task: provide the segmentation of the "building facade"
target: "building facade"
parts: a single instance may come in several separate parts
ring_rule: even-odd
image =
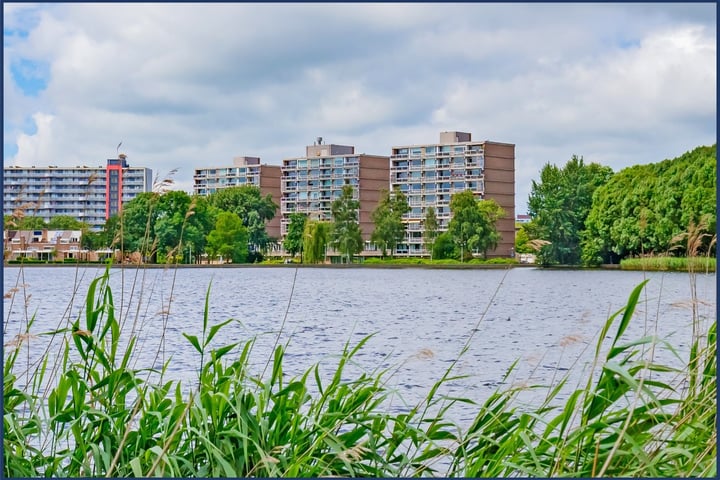
[[[49,261],[76,258],[80,258],[81,254],[88,252],[81,249],[82,232],[78,230],[51,230],[44,229],[40,230],[3,230],[4,250],[4,260],[16,260],[20,258],[26,258]]]
[[[303,157],[284,159],[282,165],[281,231],[283,237],[287,232],[290,214],[297,212],[307,214],[309,218],[327,221],[332,221],[331,208],[332,203],[341,196],[343,187],[350,184],[353,188],[354,198],[360,202],[358,219],[364,241],[368,244],[374,225],[370,217],[373,210],[377,207],[382,191],[389,188],[389,160],[387,156],[356,154],[354,146],[331,144],[324,144],[320,136],[314,144],[306,147],[306,155]]]
[[[61,215],[70,216],[89,225],[92,230],[101,230],[107,219],[120,212],[122,204],[134,199],[139,193],[152,191],[152,171],[145,167],[129,167],[125,154],[121,154],[118,159],[108,159],[106,166],[90,167],[86,166],[66,167],[52,166],[36,168],[35,166],[30,167],[10,166],[4,167],[3,204],[3,215],[11,215],[38,216],[48,223],[52,217]]]
[[[233,158],[233,166],[194,169],[194,175],[193,194],[207,196],[221,189],[249,185],[258,187],[263,197],[270,195],[273,201],[279,206],[281,197],[281,166],[261,164],[259,157],[251,157],[243,156]],[[280,224],[280,213],[279,208],[274,218],[266,223],[266,229],[268,236],[279,240],[281,235]]]
[[[440,132],[440,143],[400,146],[393,147],[390,159],[390,189],[398,188],[407,196],[411,211],[403,217],[407,228],[405,243],[398,246],[397,255],[425,256],[430,254],[425,245],[423,221],[429,207],[434,207],[437,216],[439,233],[447,230],[451,218],[450,201],[452,195],[470,189],[477,199],[494,199],[506,212],[505,218],[498,221],[497,228],[501,236],[497,248],[488,252],[488,257],[508,257],[514,254],[515,183],[514,144],[485,141],[473,142],[469,132]]]

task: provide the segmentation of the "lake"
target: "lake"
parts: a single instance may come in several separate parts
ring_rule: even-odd
[[[388,369],[388,385],[400,394],[388,407],[399,411],[420,400],[451,365],[455,374],[467,377],[448,383],[442,391],[483,402],[497,387],[530,383],[549,384],[569,373],[573,388],[589,371],[598,334],[609,315],[623,307],[634,287],[649,279],[625,338],[638,339],[648,332],[669,339],[685,360],[691,336],[691,277],[685,273],[649,273],[612,270],[555,270],[535,268],[481,269],[247,267],[243,268],[111,269],[112,295],[127,338],[134,333],[138,338],[137,367],[159,366],[171,357],[169,376],[192,385],[200,359],[182,333],[201,336],[205,296],[209,289],[209,324],[233,319],[210,344],[216,347],[257,337],[252,365],[261,372],[276,343],[287,344],[285,371],[296,375],[319,362],[323,371],[332,372],[345,343],[356,344],[368,335],[375,334],[358,354],[347,378],[362,370]],[[104,272],[104,267],[11,267],[4,267],[4,343],[9,343],[35,315],[26,363],[32,364],[37,353],[48,347],[51,353],[59,352],[59,342],[38,334],[63,327],[83,313],[89,283]],[[716,274],[700,274],[695,277],[699,312],[705,323],[716,320]],[[666,363],[683,364],[664,351],[656,354]],[[503,375],[516,359],[517,368],[504,383]],[[458,412],[461,421],[472,417],[472,410]]]

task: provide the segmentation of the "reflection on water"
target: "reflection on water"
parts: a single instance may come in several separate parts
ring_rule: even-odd
[[[275,268],[207,268],[199,269],[111,270],[111,283],[114,300],[126,336],[138,335],[138,367],[160,366],[171,358],[168,376],[192,384],[200,359],[182,333],[201,336],[205,296],[209,288],[209,324],[233,319],[212,342],[216,346],[257,338],[253,353],[254,367],[262,372],[275,344],[287,345],[285,371],[297,375],[318,362],[329,375],[344,347],[373,334],[346,374],[348,378],[359,371],[388,370],[387,384],[401,395],[388,408],[401,409],[420,400],[449,367],[464,378],[448,383],[442,392],[482,401],[500,385],[550,384],[569,372],[569,387],[575,387],[589,369],[598,333],[608,316],[623,307],[632,289],[646,278],[650,279],[625,337],[635,339],[648,333],[668,337],[681,354],[686,354],[690,337],[690,279],[687,274],[610,271],[580,271],[521,268],[506,270]],[[98,268],[4,268],[4,343],[10,342],[34,315],[33,335],[60,328],[82,316],[88,284],[105,270]],[[708,321],[716,321],[715,275],[698,275],[699,313]],[[49,337],[31,337],[30,356],[47,348]],[[519,360],[515,371],[503,382],[503,375],[515,360]],[[663,362],[678,362],[661,352]],[[464,419],[473,412],[459,412]],[[50,352],[60,348],[57,340]],[[458,355],[467,343],[465,355]]]

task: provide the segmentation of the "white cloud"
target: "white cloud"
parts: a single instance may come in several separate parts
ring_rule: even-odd
[[[20,134],[17,138],[18,152],[15,158],[15,164],[26,166],[46,166],[53,163],[52,159],[57,157],[58,152],[53,151],[56,143],[55,135],[53,129],[53,116],[41,113],[37,113],[32,116],[37,129],[34,135]]]
[[[30,34],[7,36],[4,48],[5,144],[17,144],[18,154],[4,163],[41,164],[102,164],[121,139],[131,164],[147,166],[164,173],[178,167],[177,186],[190,190],[193,167],[230,164],[235,155],[257,155],[270,164],[304,154],[304,147],[318,135],[333,143],[353,144],[365,153],[388,154],[393,145],[435,142],[441,130],[471,131],[474,137],[517,144],[517,210],[522,213],[531,183],[544,163],[564,163],[574,154],[618,168],[674,157],[698,145],[716,142],[716,38],[715,5],[501,4],[43,4],[18,9],[4,3],[5,27]],[[10,63],[18,59],[47,62],[51,79],[38,98],[25,97],[11,80]],[[31,120],[37,123],[37,133],[21,132]]]

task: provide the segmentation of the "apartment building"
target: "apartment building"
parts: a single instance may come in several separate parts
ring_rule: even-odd
[[[515,192],[515,145],[488,141],[472,142],[471,133],[452,131],[440,133],[439,143],[401,146],[392,147],[392,154],[390,158],[390,189],[398,188],[407,196],[411,211],[403,217],[407,227],[406,242],[398,247],[397,255],[418,256],[430,255],[425,246],[423,220],[429,207],[434,207],[437,216],[440,232],[446,231],[451,218],[450,201],[452,195],[470,189],[478,199],[494,199],[506,211],[506,217],[498,222],[497,226],[501,239],[496,249],[488,252],[488,257],[507,257],[512,255],[514,246]]]
[[[259,157],[242,156],[233,158],[233,166],[203,168],[194,170],[194,177],[193,192],[197,195],[207,196],[221,189],[249,185],[258,187],[263,197],[271,195],[272,201],[279,205],[281,197],[280,179],[281,175],[281,166],[262,164]],[[266,230],[269,237],[279,239],[281,235],[280,224],[280,212],[278,211],[273,219],[266,223]]]
[[[387,156],[356,154],[354,146],[323,143],[322,137],[318,137],[312,146],[307,146],[305,157],[284,159],[282,165],[281,231],[283,236],[287,233],[290,214],[295,212],[306,213],[309,218],[332,221],[331,208],[332,202],[339,198],[345,185],[352,185],[354,192],[354,199],[360,201],[360,206],[358,219],[363,238],[368,245],[374,226],[370,217],[373,210],[377,207],[382,190],[388,190],[389,160]]]
[[[108,159],[105,166],[92,167],[86,166],[64,167],[55,166],[41,167],[7,166],[3,168],[3,215],[11,215],[20,210],[25,216],[41,216],[45,222],[49,222],[52,217],[62,215],[70,216],[88,224],[93,231],[101,230],[107,219],[120,212],[122,204],[134,199],[139,193],[152,191],[152,170],[145,167],[130,167],[125,154],[120,154],[117,159]]]

